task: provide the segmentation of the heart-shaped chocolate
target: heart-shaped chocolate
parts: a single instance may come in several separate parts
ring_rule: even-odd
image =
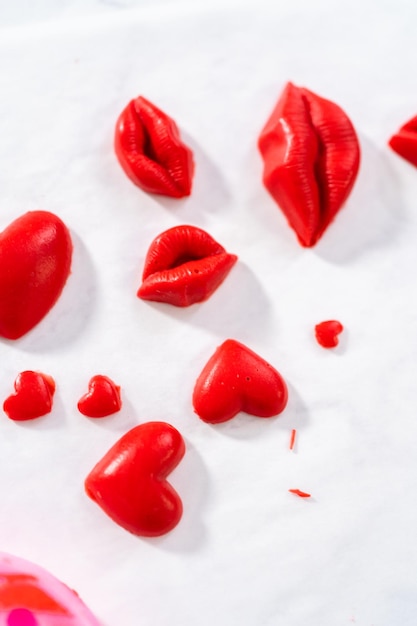
[[[337,346],[339,342],[338,335],[344,330],[343,326],[339,321],[335,320],[328,320],[315,325],[315,334],[317,341],[322,347],[327,348],[333,348]]]
[[[285,382],[279,373],[270,364],[244,345],[232,339],[228,339],[219,347],[209,360],[197,380],[193,394],[193,402],[194,410],[202,420],[212,423],[218,423],[226,421],[232,418],[241,411],[260,417],[271,417],[282,412],[287,404],[288,393]]]
[[[10,339],[16,339],[24,335],[43,319],[57,301],[67,280],[70,270],[72,254],[72,243],[68,229],[56,215],[43,211],[33,211],[25,214],[14,221],[0,234],[0,336]]]
[[[87,477],[85,483],[86,492],[115,522],[133,534],[141,536],[157,536],[167,533],[177,525],[182,515],[182,503],[180,497],[166,479],[167,475],[177,466],[185,452],[185,445],[181,434],[172,426],[163,422],[149,422],[135,427],[122,436],[96,465]]]
[[[50,412],[52,408],[53,397],[55,390],[55,383],[52,377],[39,372],[29,371],[23,371],[17,377],[14,384],[15,389],[15,393],[9,396],[4,402],[3,409],[10,419],[17,421],[23,421],[38,418]]]
[[[88,391],[78,402],[78,409],[83,415],[94,418],[99,418],[107,416],[119,411],[121,407],[120,386],[116,385],[111,379],[103,375],[95,375],[90,380],[88,384]]]

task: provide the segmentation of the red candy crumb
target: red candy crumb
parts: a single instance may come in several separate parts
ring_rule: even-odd
[[[16,421],[23,421],[37,418],[48,414],[52,409],[53,397],[55,390],[55,383],[52,377],[39,372],[29,371],[24,371],[19,374],[14,382],[15,393],[9,396],[4,402],[3,409],[9,418]]]
[[[291,435],[289,449],[292,450],[294,449],[295,441],[297,432],[294,428],[291,433]]]
[[[87,417],[98,418],[104,417],[114,413],[120,410],[122,405],[120,391],[120,386],[116,385],[111,379],[103,375],[95,375],[90,380],[88,384],[88,392],[78,401],[78,410]]]
[[[311,497],[311,494],[304,492],[298,489],[289,489],[289,492],[294,494],[302,498],[307,498]]]
[[[315,334],[317,341],[322,347],[327,348],[332,348],[337,346],[339,342],[338,335],[344,330],[343,325],[338,321],[334,320],[330,320],[319,323],[315,327]]]

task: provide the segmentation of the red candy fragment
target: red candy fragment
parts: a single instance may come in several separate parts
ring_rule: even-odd
[[[115,137],[115,151],[121,165],[128,177],[138,186],[147,192],[166,195],[176,198],[190,195],[194,167],[192,151],[181,141],[178,129],[174,121],[153,104],[141,96],[128,103],[117,121]]]
[[[110,378],[102,375],[95,375],[90,380],[88,384],[88,391],[79,401],[77,405],[80,412],[84,415],[93,418],[101,418],[112,414],[120,410],[122,406],[120,392],[120,386],[116,385]]]
[[[334,320],[330,320],[319,323],[315,327],[315,334],[317,341],[322,347],[327,348],[333,348],[337,346],[339,342],[338,335],[344,330],[343,325],[338,321]]]
[[[267,362],[244,345],[232,339],[228,339],[216,350],[203,369],[196,382],[193,394],[193,404],[195,412],[203,421],[211,423],[218,423],[226,421],[232,418],[241,411],[260,417],[272,417],[282,412],[287,404],[288,393],[285,382],[279,373]]]
[[[52,377],[39,372],[29,371],[24,371],[19,374],[14,382],[15,393],[9,396],[4,402],[3,409],[9,418],[16,421],[22,421],[34,419],[45,415],[51,412],[52,408],[53,398],[55,391],[55,383]]]
[[[311,496],[311,494],[304,492],[298,489],[289,489],[289,493],[290,492],[302,498],[310,498]]]
[[[415,116],[400,128],[400,129],[396,134],[392,136],[389,142],[390,147],[398,154],[412,164],[417,167],[417,116]]]
[[[237,260],[237,256],[229,253],[206,232],[193,226],[182,225],[170,229],[159,235],[152,243],[147,254],[142,278],[143,282],[137,293],[138,297],[142,299],[167,303],[179,307],[184,307],[207,299],[221,284]]]
[[[350,120],[340,107],[308,90],[288,83],[270,117],[260,135],[258,145],[264,160],[264,184],[285,215],[291,227],[295,232],[302,246],[311,247],[317,242],[349,196],[358,172],[360,159],[360,149],[356,133]]]
[[[0,336],[10,339],[17,339],[32,329],[49,311],[57,301],[67,280],[70,271],[72,252],[72,243],[68,229],[60,219],[51,213],[43,211],[33,211],[25,214],[10,224],[0,235]]]
[[[294,429],[292,429],[291,434],[290,440],[289,449],[292,450],[294,449],[296,437],[297,431]]]
[[[115,522],[133,534],[141,536],[157,536],[167,533],[177,525],[182,515],[182,503],[180,497],[166,479],[168,475],[180,462],[185,452],[185,445],[181,434],[172,426],[163,422],[149,422],[138,426],[127,432],[105,455],[92,470],[85,481],[86,492]]]

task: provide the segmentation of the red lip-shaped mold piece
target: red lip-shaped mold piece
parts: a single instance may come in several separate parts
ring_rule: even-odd
[[[390,147],[398,154],[412,164],[417,167],[417,116],[415,116],[400,128],[400,129],[396,134],[392,136],[389,142]]]
[[[148,251],[143,272],[143,282],[137,293],[138,297],[142,299],[167,303],[180,307],[184,307],[207,299],[221,284],[237,260],[237,256],[229,253],[206,232],[193,226],[183,225],[169,229],[158,236],[152,243]]]
[[[354,127],[344,111],[336,104],[315,94],[307,89],[288,83],[279,99],[275,108],[261,133],[258,144],[264,161],[263,183],[285,215],[291,227],[295,232],[302,246],[311,247],[319,240],[350,194],[358,172],[360,160],[360,147]]]
[[[120,410],[122,405],[120,394],[120,386],[116,385],[111,379],[106,376],[100,375],[95,375],[89,380],[87,393],[80,398],[77,405],[80,412],[87,417],[98,418],[104,417],[112,414]]]
[[[219,423],[229,420],[241,411],[260,417],[271,417],[279,414],[285,409],[288,397],[287,385],[281,375],[267,362],[257,354],[244,345],[232,339],[228,339],[216,350],[203,369],[196,382],[193,394],[193,404],[195,412],[203,421],[211,423]]]
[[[168,475],[180,462],[185,452],[185,445],[181,434],[172,426],[164,422],[149,422],[138,426],[127,432],[105,455],[92,470],[85,482],[86,492],[115,522],[133,534],[141,536],[157,536],[167,533],[177,525],[182,515],[182,503],[180,497],[166,479]]]
[[[24,335],[40,322],[58,300],[70,272],[72,253],[72,244],[69,232],[64,223],[54,214],[43,211],[33,211],[25,214],[14,221],[0,234],[0,336],[9,339],[17,339]]]
[[[17,377],[14,384],[15,389],[15,393],[9,396],[4,402],[3,409],[9,418],[15,421],[23,421],[37,418],[45,415],[52,411],[53,396],[55,392],[55,383],[52,377],[39,372],[29,371],[23,371]]]
[[[147,192],[178,198],[190,195],[194,170],[193,152],[181,141],[178,129],[174,121],[144,97],[140,96],[130,102],[120,115],[116,125],[115,140],[115,151],[118,159],[127,176],[138,186]]]

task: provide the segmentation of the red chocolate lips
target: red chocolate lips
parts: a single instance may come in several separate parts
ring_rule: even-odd
[[[145,98],[140,96],[130,102],[120,115],[116,125],[115,142],[115,149],[118,160],[128,177],[138,186],[147,192],[165,195],[178,198],[190,195],[194,167],[192,151],[181,141],[177,126],[172,119]]]
[[[180,307],[184,307],[207,299],[223,281],[230,270],[237,261],[237,256],[229,253],[206,232],[193,226],[183,225],[169,229],[158,236],[152,243],[148,251],[143,272],[143,282],[137,293],[138,297],[142,299],[168,303]]]
[[[360,148],[354,127],[345,113],[338,105],[315,94],[307,89],[288,83],[261,134],[258,143],[264,162],[264,184],[285,215],[291,227],[295,231],[301,245],[307,247],[315,245],[348,197],[357,176],[360,159]]]

